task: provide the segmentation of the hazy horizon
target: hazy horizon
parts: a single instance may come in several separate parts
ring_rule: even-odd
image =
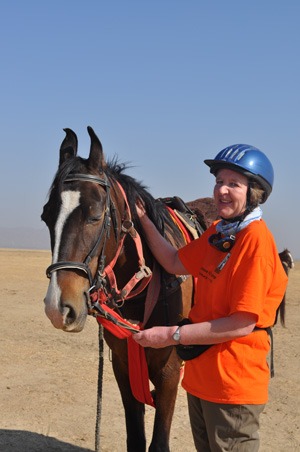
[[[21,227],[5,228],[0,226],[0,249],[18,249],[39,250],[50,251],[50,240],[48,230],[46,226],[42,226],[39,228]],[[290,250],[293,256],[294,260],[299,260],[300,256],[294,255],[293,250]],[[285,247],[280,247],[282,248],[278,248],[278,252],[282,252]]]

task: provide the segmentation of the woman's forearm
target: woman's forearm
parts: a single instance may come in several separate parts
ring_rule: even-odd
[[[231,316],[213,320],[211,321],[185,325],[180,328],[180,344],[184,345],[203,344],[201,345],[212,344],[217,344],[248,335],[253,331],[257,318],[255,314],[244,312],[239,312],[231,315]],[[134,334],[134,338],[138,343],[144,347],[159,348],[177,344],[172,337],[178,326],[163,327],[155,327],[141,331],[141,332]]]
[[[213,321],[199,323],[183,326],[180,331],[181,338],[180,342],[184,345],[197,344],[215,344],[220,343],[250,334],[252,332],[256,322],[256,315],[254,314],[243,312],[238,312],[228,317],[212,320]]]

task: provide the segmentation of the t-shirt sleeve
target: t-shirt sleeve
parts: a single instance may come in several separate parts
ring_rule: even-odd
[[[206,248],[207,236],[206,231],[201,237],[191,242],[182,248],[178,250],[178,255],[180,260],[191,276],[197,277],[204,258],[204,249]]]
[[[230,314],[241,311],[250,312],[259,315],[261,314],[263,307],[263,302],[266,298],[268,289],[270,285],[272,276],[272,270],[266,261],[266,259],[262,257],[255,257],[247,261],[244,260],[238,265],[234,272],[234,276],[228,282],[231,295],[230,306]]]

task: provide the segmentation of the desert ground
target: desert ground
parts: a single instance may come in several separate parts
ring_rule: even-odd
[[[0,377],[1,386],[0,405],[0,452],[40,452],[44,451],[79,452],[94,450],[98,367],[98,327],[95,319],[90,317],[83,332],[76,334],[69,334],[55,329],[44,314],[43,299],[47,289],[46,267],[50,264],[50,253],[46,251],[0,249],[1,356]],[[300,452],[300,363],[299,359],[300,343],[300,260],[290,272],[287,298],[286,329],[279,325],[273,329],[275,348],[275,377],[270,381],[269,402],[262,416],[261,435],[261,452]],[[104,360],[103,403],[100,430],[101,451],[122,452],[126,450],[126,439],[123,410],[117,386],[112,373],[109,351],[106,346]],[[180,386],[171,433],[171,451],[190,452],[194,450],[189,424],[184,390]],[[146,407],[146,427],[148,444],[150,441],[154,412],[152,407]]]

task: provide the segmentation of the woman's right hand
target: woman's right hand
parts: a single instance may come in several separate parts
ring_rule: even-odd
[[[137,214],[140,219],[143,218],[146,214],[145,206],[144,203],[141,198],[138,198],[136,202],[136,208]]]

